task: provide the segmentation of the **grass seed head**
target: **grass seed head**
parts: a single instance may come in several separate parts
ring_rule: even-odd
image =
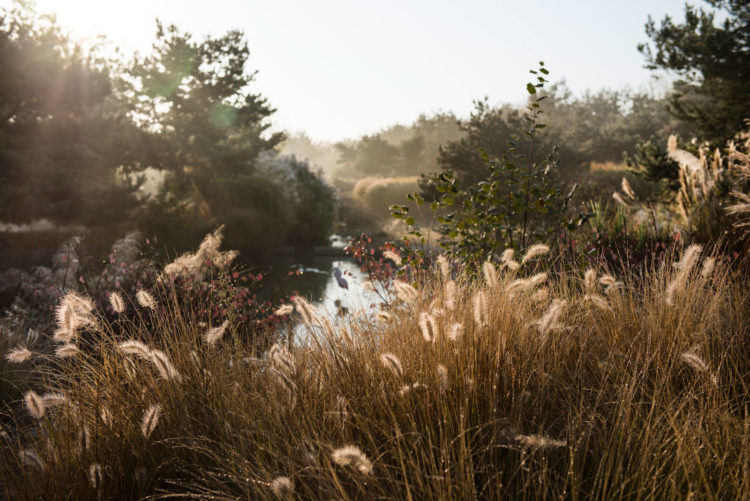
[[[26,408],[30,415],[36,419],[41,419],[46,411],[46,405],[44,399],[32,390],[31,390],[26,393],[24,397],[24,401]]]
[[[220,325],[209,329],[204,333],[204,341],[210,346],[215,345],[223,336],[228,326],[229,322],[230,321],[226,320]]]
[[[110,294],[109,299],[110,304],[114,311],[118,314],[124,313],[126,307],[125,302],[122,296],[119,292],[115,291]]]
[[[145,290],[141,289],[136,292],[136,299],[139,305],[143,307],[151,310],[155,310],[157,305],[155,298],[151,294]]]
[[[372,471],[373,467],[372,463],[362,451],[357,447],[353,445],[348,445],[341,448],[334,450],[331,455],[333,461],[338,465],[343,467],[350,466],[355,467],[361,474],[368,474]]]
[[[69,343],[59,346],[55,351],[55,355],[60,358],[70,358],[80,355],[81,351],[75,344]]]
[[[284,476],[280,476],[271,481],[270,487],[272,492],[277,498],[282,499],[288,499],[292,497],[294,490],[294,485],[292,481],[289,477]]]
[[[402,365],[398,357],[391,353],[384,353],[380,355],[381,363],[398,377],[401,378],[403,377],[403,370]]]
[[[527,251],[521,260],[524,264],[532,260],[545,255],[549,253],[550,249],[548,245],[542,244],[533,244]]]
[[[5,357],[9,362],[14,363],[22,363],[31,358],[33,353],[24,346],[20,346],[11,350],[7,353]]]
[[[103,480],[102,468],[99,463],[92,463],[89,468],[89,483],[93,489],[98,490],[101,488]]]
[[[148,439],[151,435],[157,426],[163,411],[162,406],[158,403],[150,406],[145,412],[141,421],[141,431],[145,439]]]

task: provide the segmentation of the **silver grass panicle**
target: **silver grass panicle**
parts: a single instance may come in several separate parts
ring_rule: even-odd
[[[519,442],[525,446],[539,449],[566,447],[566,441],[551,438],[540,435],[522,435],[518,434],[515,438],[517,442]]]
[[[70,343],[66,343],[58,347],[55,351],[55,355],[60,358],[70,358],[78,356],[82,351],[74,344]]]
[[[90,485],[94,490],[98,490],[102,487],[103,479],[102,466],[98,463],[92,463],[89,468],[89,481]]]
[[[512,297],[517,293],[525,293],[532,290],[546,281],[548,276],[547,273],[538,273],[527,279],[516,279],[507,286],[506,290]]]
[[[123,354],[128,355],[136,355],[146,360],[150,360],[151,354],[151,350],[143,343],[139,341],[135,340],[129,340],[118,343],[118,348]]]
[[[474,320],[477,325],[481,327],[486,325],[488,320],[488,308],[486,296],[483,291],[479,290],[474,295],[472,299]]]
[[[634,200],[637,198],[630,184],[627,179],[623,176],[621,183],[621,188],[623,192],[629,199]]]
[[[157,305],[155,298],[151,294],[145,290],[141,289],[136,292],[136,299],[139,305],[144,308],[155,310]]]
[[[26,393],[24,397],[24,401],[26,408],[30,415],[36,419],[41,419],[46,411],[46,405],[43,398],[36,393],[32,389]]]
[[[455,281],[449,279],[445,286],[445,306],[448,311],[454,311],[456,304],[456,295],[457,287]]]
[[[210,346],[215,345],[223,336],[228,326],[229,322],[227,319],[221,325],[208,329],[204,334],[203,338],[206,343]]]
[[[384,353],[380,355],[380,360],[383,366],[388,369],[398,377],[401,378],[403,377],[403,370],[402,365],[398,357],[391,353]]]
[[[483,265],[483,272],[485,280],[489,288],[496,288],[498,284],[497,274],[496,269],[494,264],[488,260]]]
[[[548,254],[550,250],[549,246],[542,244],[535,244],[530,247],[526,252],[522,259],[522,263],[526,263],[538,257]]]
[[[451,325],[448,335],[448,339],[452,341],[456,341],[460,338],[463,333],[463,324],[456,322]]]
[[[596,270],[589,268],[584,274],[584,283],[585,291],[590,294],[595,292],[597,288],[597,274]]]
[[[290,314],[294,311],[294,307],[292,305],[288,304],[284,304],[279,307],[279,308],[275,310],[274,314],[278,316],[285,316]]]
[[[545,336],[552,331],[559,329],[560,326],[558,320],[567,301],[559,299],[554,299],[545,314],[538,320],[537,324],[539,331],[542,336]]]
[[[355,467],[361,474],[369,474],[373,468],[372,462],[367,457],[359,448],[353,445],[348,445],[333,451],[331,455],[332,460],[338,465],[343,467],[350,466]]]
[[[685,289],[691,273],[697,263],[703,246],[696,244],[692,244],[684,251],[680,260],[676,265],[678,271],[676,275],[666,288],[666,303],[669,305],[674,305],[675,296]]]
[[[410,303],[416,300],[418,296],[417,292],[413,286],[401,280],[394,280],[393,284],[396,294],[399,299],[405,303]]]
[[[20,346],[11,350],[7,353],[5,357],[9,362],[14,363],[22,363],[32,357],[32,352],[28,350],[25,346]]]
[[[296,310],[301,316],[304,322],[309,325],[315,324],[318,322],[317,313],[314,307],[307,302],[302,296],[297,296],[292,299],[293,303],[294,302]]]
[[[36,452],[30,449],[22,449],[19,454],[19,458],[21,462],[24,466],[37,468],[39,471],[43,471],[45,467],[44,463]]]
[[[163,409],[161,405],[157,403],[150,406],[145,412],[141,421],[141,431],[145,439],[148,439],[151,435],[158,424],[159,420],[163,413]]]
[[[425,311],[420,314],[419,325],[423,337],[425,341],[434,343],[437,341],[438,331],[437,324],[433,316]]]
[[[416,382],[410,385],[404,385],[400,388],[399,393],[402,397],[417,389],[425,389],[428,387],[424,384],[419,382]]]
[[[620,205],[626,208],[630,207],[629,206],[628,202],[619,194],[620,193],[616,191],[612,194],[612,198]]]
[[[398,267],[402,265],[402,259],[399,255],[392,251],[388,250],[387,250],[383,252],[383,256],[384,258],[392,261]]]
[[[172,380],[178,382],[181,380],[181,376],[163,351],[156,349],[151,349],[148,357],[157,370],[162,378],[166,380]]]
[[[701,278],[707,280],[711,278],[713,274],[715,267],[716,261],[714,257],[708,257],[704,262],[700,274]]]
[[[440,270],[441,274],[444,278],[449,278],[451,273],[451,266],[449,260],[443,255],[441,254],[437,256],[437,263]]]
[[[273,367],[278,370],[283,372],[290,373],[295,371],[295,365],[293,357],[286,347],[279,343],[275,343],[268,351],[268,357]]]
[[[447,368],[443,364],[438,364],[436,369],[438,380],[439,388],[441,392],[446,391],[449,385],[448,374]]]
[[[294,490],[294,485],[292,481],[289,477],[283,476],[279,476],[274,479],[270,484],[271,491],[277,498],[282,499],[289,499],[292,497]]]
[[[390,321],[391,317],[391,315],[388,311],[380,310],[376,315],[377,320],[381,322],[386,322]]]
[[[109,299],[110,304],[115,312],[118,314],[122,314],[126,308],[125,302],[122,296],[119,292],[115,291],[110,294]]]

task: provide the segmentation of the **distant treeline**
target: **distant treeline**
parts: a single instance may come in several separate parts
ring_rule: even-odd
[[[452,169],[463,182],[475,182],[485,176],[486,166],[484,156],[498,158],[507,151],[508,142],[524,127],[524,107],[507,104],[492,106],[486,98],[477,102],[469,118],[461,119],[450,113],[439,113],[429,116],[423,115],[410,125],[395,125],[375,134],[337,143],[317,143],[302,133],[287,138],[281,145],[282,151],[307,159],[322,170],[343,195],[352,197],[378,221],[388,220],[388,205],[404,202],[406,194],[423,188],[426,175]],[[675,133],[687,134],[689,130],[668,112],[666,97],[627,90],[603,90],[576,95],[563,82],[552,86],[547,94],[543,119],[547,127],[538,151],[550,151],[554,145],[559,145],[560,176],[566,181],[576,181],[582,186],[579,198],[608,198],[628,165],[635,171],[643,168],[641,154],[644,145],[653,145],[663,157],[668,136]],[[656,186],[646,187],[636,181],[639,187],[654,190]]]

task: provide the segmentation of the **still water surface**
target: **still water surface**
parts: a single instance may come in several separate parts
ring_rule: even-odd
[[[321,256],[317,255],[297,256],[279,256],[256,267],[258,271],[262,270],[264,274],[262,295],[276,299],[298,294],[304,297],[324,314],[328,314],[331,319],[342,319],[358,311],[375,312],[382,300],[378,293],[364,288],[363,284],[368,281],[367,275],[360,271],[358,264],[349,256]],[[297,324],[294,328],[298,340],[303,340],[306,336],[305,327]],[[332,239],[334,247],[343,247],[342,239]]]

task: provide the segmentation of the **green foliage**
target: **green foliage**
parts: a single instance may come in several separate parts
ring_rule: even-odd
[[[670,17],[665,17],[658,28],[650,17],[645,30],[650,39],[651,44],[639,44],[639,50],[646,56],[649,69],[662,69],[676,72],[682,77],[673,84],[673,95],[669,98],[670,111],[678,118],[689,124],[703,140],[719,145],[743,129],[743,120],[750,117],[750,87],[747,82],[750,75],[750,42],[747,35],[750,31],[750,4],[743,0],[706,0],[715,9],[720,9],[722,22],[716,20],[716,11],[685,5],[685,23],[676,25]]]
[[[499,159],[492,159],[485,149],[479,154],[485,168],[485,178],[465,187],[452,171],[448,170],[428,179],[429,185],[440,194],[429,206],[436,214],[439,231],[443,238],[440,244],[447,254],[467,264],[476,264],[497,255],[503,248],[523,249],[535,242],[547,240],[559,227],[574,229],[585,220],[583,215],[573,222],[565,218],[564,211],[573,191],[561,201],[561,192],[552,184],[551,173],[557,166],[557,147],[545,156],[539,156],[539,132],[546,127],[540,120],[543,113],[541,103],[546,97],[540,93],[547,82],[548,71],[540,61],[538,69],[531,71],[537,78],[526,86],[530,99],[524,116],[525,130],[522,136],[512,135],[507,144],[507,152]],[[415,220],[408,214],[409,208],[404,205],[395,205],[391,207],[393,217],[403,220],[411,230],[405,241],[415,236],[423,244],[424,238],[419,230],[414,228]],[[415,193],[409,198],[420,205],[424,202],[424,197]]]
[[[652,136],[648,140],[635,144],[635,154],[626,156],[626,162],[633,172],[638,175],[649,181],[660,182],[666,190],[673,191],[679,189],[679,165],[667,155],[667,150],[662,146],[667,142],[657,136]]]
[[[125,220],[137,202],[133,195],[140,183],[139,179],[124,176],[118,168],[133,161],[133,154],[143,146],[143,135],[128,116],[129,108],[116,92],[111,65],[97,56],[95,48],[87,51],[69,41],[54,21],[39,17],[23,4],[13,8],[0,10],[0,62],[4,71],[0,83],[0,220],[22,222],[43,218],[66,224],[109,225]]]

